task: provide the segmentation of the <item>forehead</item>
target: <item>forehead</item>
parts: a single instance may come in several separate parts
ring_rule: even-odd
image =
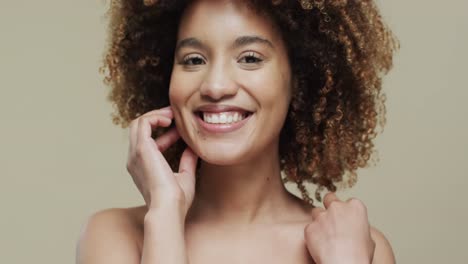
[[[274,42],[279,42],[281,38],[273,22],[267,17],[256,12],[247,4],[242,1],[210,0],[197,0],[191,2],[184,12],[181,19],[179,27],[178,36],[179,40],[185,38],[194,37],[209,41],[214,43],[219,42],[232,41],[237,37],[243,35],[254,35],[259,36]]]

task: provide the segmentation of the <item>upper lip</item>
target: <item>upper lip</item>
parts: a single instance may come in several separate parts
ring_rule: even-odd
[[[230,105],[209,104],[205,104],[195,109],[195,112],[211,112],[215,113],[224,112],[234,111],[241,112],[252,112],[241,107]]]

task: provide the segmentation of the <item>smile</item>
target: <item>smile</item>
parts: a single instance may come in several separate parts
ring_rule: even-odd
[[[201,112],[201,118],[202,116],[204,122],[212,124],[226,124],[235,123],[241,121],[247,117],[248,113],[243,112],[245,113],[234,111],[230,111],[232,112],[212,113]]]
[[[205,132],[212,133],[225,133],[232,132],[239,129],[245,125],[252,115],[253,114],[249,112],[231,111],[225,112],[196,112],[195,115],[197,121],[200,126]]]
[[[215,134],[232,132],[237,130],[244,126],[250,119],[254,113],[240,106],[231,105],[213,104],[206,104],[200,106],[193,112],[195,119],[196,119],[201,131],[207,134]]]

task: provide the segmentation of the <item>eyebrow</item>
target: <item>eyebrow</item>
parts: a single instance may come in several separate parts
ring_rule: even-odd
[[[248,36],[243,36],[236,38],[231,48],[237,48],[248,45],[257,43],[267,45],[274,49],[274,45],[268,40],[259,36],[254,35],[250,35]],[[187,38],[178,42],[176,46],[175,52],[177,53],[181,48],[188,47],[196,48],[200,49],[207,50],[207,46],[199,40],[196,38]]]
[[[264,38],[254,35],[250,36],[243,36],[239,37],[234,41],[233,48],[236,48],[244,46],[251,44],[259,43],[260,44],[265,44],[271,47],[272,48],[274,48],[273,44],[268,40]]]

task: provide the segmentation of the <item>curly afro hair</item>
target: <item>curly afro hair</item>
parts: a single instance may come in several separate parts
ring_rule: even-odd
[[[375,3],[371,0],[322,0],[318,1],[306,0],[243,0],[261,15],[266,15],[277,25],[286,44],[294,81],[293,94],[287,117],[280,136],[280,153],[283,181],[296,183],[304,201],[313,204],[314,200],[310,196],[304,184],[311,183],[316,186],[315,197],[320,202],[322,190],[336,191],[337,187],[352,187],[357,181],[356,169],[367,166],[374,151],[373,140],[385,123],[385,95],[381,90],[383,77],[392,67],[394,53],[399,47],[398,41],[383,20]],[[185,8],[192,1],[174,0],[112,0],[108,14],[110,19],[109,24],[108,46],[104,55],[104,63],[101,69],[105,84],[111,87],[108,99],[114,104],[113,123],[124,128],[134,119],[146,112],[169,105],[168,91],[179,21]],[[180,141],[164,153],[171,167],[176,168],[185,143]],[[163,133],[166,129],[154,131],[154,137]]]

